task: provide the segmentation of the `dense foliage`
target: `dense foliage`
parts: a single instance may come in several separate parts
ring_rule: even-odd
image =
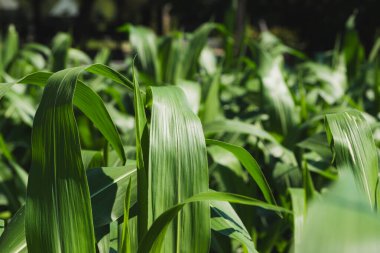
[[[380,40],[376,41],[371,52],[366,55],[354,26],[355,17],[348,19],[344,35],[338,37],[335,48],[312,59],[284,44],[270,32],[262,32],[257,39],[247,30],[241,44],[234,41],[231,30],[219,24],[206,23],[190,34],[178,32],[159,38],[148,28],[130,25],[121,26],[120,31],[127,33],[134,53],[118,63],[111,61],[109,51],[103,49],[93,59],[83,52],[72,47],[72,37],[61,32],[53,40],[50,47],[38,44],[20,45],[16,28],[10,27],[0,47],[0,129],[0,252],[323,252],[378,252],[380,231],[378,162],[380,90]]]

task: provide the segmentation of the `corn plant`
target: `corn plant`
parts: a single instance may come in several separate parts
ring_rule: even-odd
[[[355,19],[353,15],[347,22],[346,30],[334,50],[320,54],[317,60],[289,47],[268,31],[262,33],[259,39],[252,38],[247,30],[235,60],[230,54],[234,44],[230,30],[219,24],[206,23],[192,33],[175,32],[161,38],[148,28],[128,24],[119,29],[127,32],[134,54],[128,55],[122,65],[110,64],[108,50],[101,50],[93,60],[85,52],[73,47],[73,37],[59,32],[49,47],[35,43],[20,45],[15,27],[10,27],[0,44],[0,114],[0,252],[323,252],[377,252],[379,248],[378,116],[379,102],[378,74],[379,44],[378,39],[367,59],[355,28]],[[220,45],[216,47],[208,43],[210,35],[217,37]]]

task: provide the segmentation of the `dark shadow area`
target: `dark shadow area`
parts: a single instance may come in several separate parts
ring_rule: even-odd
[[[332,49],[337,35],[343,31],[345,22],[354,11],[358,11],[357,20],[357,27],[361,38],[367,50],[371,47],[375,36],[379,33],[380,21],[377,14],[380,7],[380,1],[372,0],[328,0],[318,1],[288,0],[284,1],[272,0],[249,1],[245,0],[196,0],[192,1],[176,0],[104,0],[100,1],[84,0],[35,0],[31,1],[9,0],[0,0],[0,29],[3,33],[10,24],[15,24],[23,40],[44,43],[49,43],[54,35],[59,31],[64,31],[72,33],[77,44],[83,47],[87,47],[95,40],[118,42],[125,39],[125,34],[117,32],[117,28],[126,23],[131,23],[151,27],[159,34],[164,34],[169,31],[178,30],[192,31],[204,22],[213,21],[226,24],[239,33],[247,22],[256,31],[266,27],[295,47],[310,53]]]

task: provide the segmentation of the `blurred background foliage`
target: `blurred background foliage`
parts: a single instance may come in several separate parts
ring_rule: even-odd
[[[192,31],[204,22],[213,21],[226,24],[238,37],[246,23],[254,30],[268,28],[287,44],[301,50],[311,53],[330,49],[334,44],[337,33],[341,31],[347,18],[353,11],[357,11],[356,26],[366,50],[370,48],[374,39],[379,32],[380,21],[377,17],[380,6],[380,1],[374,0],[323,0],[319,1],[303,0],[211,0],[195,0],[191,1],[179,0],[30,0],[0,0],[0,30],[4,33],[9,24],[15,24],[22,40],[48,43],[59,30],[69,32],[76,38],[75,42],[84,49],[95,49],[106,46],[117,50],[121,48],[121,41],[125,38],[123,34],[117,32],[117,28],[125,23],[139,24],[153,28],[157,34],[165,34],[172,30]]]
[[[380,143],[380,53],[379,21],[377,14],[379,3],[375,1],[298,1],[199,0],[187,1],[90,1],[86,0],[34,1],[0,0],[0,17],[2,37],[0,41],[0,82],[9,83],[1,86],[7,92],[0,104],[0,156],[0,218],[8,220],[25,202],[26,183],[31,162],[30,139],[34,114],[42,94],[41,87],[8,85],[35,71],[55,72],[61,69],[95,63],[108,65],[132,80],[133,66],[141,87],[178,85],[190,99],[192,109],[200,118],[205,136],[245,148],[259,163],[279,205],[286,208],[293,206],[294,215],[281,219],[274,213],[248,207],[234,206],[259,252],[289,252],[294,242],[299,252],[335,252],[342,247],[342,241],[355,252],[379,252],[366,250],[359,250],[351,245],[365,246],[362,237],[373,238],[376,247],[379,242],[379,215],[372,213],[373,205],[352,213],[346,206],[363,207],[350,184],[337,185],[331,196],[321,205],[311,206],[311,225],[305,226],[306,242],[311,241],[313,251],[306,251],[299,240],[303,221],[310,200],[326,192],[326,187],[337,178],[339,168],[352,167],[353,172],[368,170],[371,176],[371,190],[376,184],[376,197],[380,196],[377,159]],[[134,132],[135,115],[132,94],[109,79],[85,73],[82,78],[102,99],[122,138],[122,144],[128,159],[136,159]],[[209,157],[210,189],[264,198],[240,159],[210,141],[208,151]],[[100,131],[81,111],[75,109],[85,168],[120,166],[121,162]],[[118,208],[118,215],[113,221],[109,213],[105,214],[110,230],[115,231],[123,214],[124,197],[113,192],[111,197],[116,199],[111,205]],[[240,245],[215,233],[211,246],[214,253],[231,248],[240,253]],[[335,140],[341,136],[341,128],[352,134],[343,147]],[[357,157],[371,165],[351,166]],[[5,233],[0,240],[0,252],[2,244],[12,242]],[[332,153],[328,147],[337,142],[339,152]],[[126,181],[116,187],[122,192],[126,191]],[[339,113],[326,119],[328,123],[323,122],[325,114]],[[364,113],[353,112],[346,113],[347,107]],[[105,210],[97,207],[94,199],[93,210]],[[355,178],[363,185],[361,174]],[[23,243],[24,237],[17,236],[18,242]],[[108,210],[110,206],[99,203]],[[378,199],[376,211],[380,211]]]

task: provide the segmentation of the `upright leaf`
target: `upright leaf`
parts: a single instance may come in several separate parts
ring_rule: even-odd
[[[181,77],[187,79],[192,79],[198,65],[199,58],[204,47],[206,46],[209,34],[213,30],[221,27],[214,23],[206,23],[199,27],[190,37],[188,45],[185,50],[184,53],[182,69],[181,68],[182,73]]]
[[[291,94],[281,71],[281,57],[273,57],[266,51],[264,49],[258,48],[259,64],[258,73],[261,79],[262,105],[264,109],[270,116],[271,127],[275,130],[285,135],[297,123],[297,119],[295,111],[295,105]]]
[[[129,31],[129,39],[134,49],[137,53],[138,60],[142,67],[144,71],[145,71],[158,82],[162,81],[161,80],[161,71],[158,59],[157,46],[157,38],[154,32],[147,28],[140,26],[134,26],[129,24],[119,29],[121,31]]]
[[[68,34],[64,33],[59,33],[53,38],[52,53],[52,66],[51,68],[53,72],[55,72],[63,69],[66,68],[67,64],[68,56],[68,51],[71,45],[71,38]]]
[[[1,62],[0,63],[4,69],[9,65],[16,55],[19,49],[19,36],[16,30],[14,25],[10,25],[8,29],[4,43],[3,47],[0,47],[2,51],[2,60],[0,57]]]
[[[339,171],[343,172],[347,171],[353,174],[357,185],[364,191],[372,207],[375,207],[376,199],[376,192],[377,176],[379,171],[378,166],[378,160],[377,149],[372,134],[372,132],[363,115],[359,111],[351,110],[349,111],[325,115],[327,124],[326,129],[329,142],[333,149],[335,156],[337,166]]]
[[[355,26],[356,12],[349,17],[346,23],[346,29],[345,34],[343,38],[343,43],[342,48],[347,70],[347,73],[349,77],[353,78],[357,77],[360,68],[364,61],[365,57],[365,51],[363,46],[360,40],[358,32],[355,30]]]
[[[133,71],[134,93],[134,100],[135,122],[136,146],[136,154],[138,189],[138,194],[137,196],[139,205],[138,218],[138,240],[140,241],[148,230],[148,226],[151,221],[151,214],[149,211],[148,204],[150,196],[149,197],[148,180],[148,171],[149,169],[147,160],[149,151],[145,149],[147,149],[149,145],[147,142],[148,129],[148,125],[144,105],[144,100],[140,91],[139,84],[134,72]]]
[[[149,163],[149,190],[151,195],[150,206],[154,220],[171,207],[198,193],[208,191],[208,174],[206,148],[202,127],[198,118],[191,110],[181,89],[177,87],[151,87],[149,94],[151,107],[150,138]],[[176,220],[171,223],[163,243],[162,252],[208,252],[210,240],[210,211],[208,202],[190,204],[184,208]]]
[[[124,218],[123,222],[122,233],[120,251],[123,253],[130,253],[131,251],[131,247],[130,242],[131,244],[130,235],[129,218],[129,214],[131,195],[131,181],[130,179],[126,193],[124,204]]]
[[[293,253],[300,253],[299,248],[300,243],[301,245],[301,240],[304,223],[305,216],[306,212],[305,203],[305,193],[303,189],[297,188],[292,188],[289,190],[290,192],[292,204],[293,218],[294,229],[293,230],[294,246],[295,252]]]
[[[218,69],[217,73],[213,76],[211,84],[209,88],[208,93],[206,99],[204,103],[202,114],[202,121],[204,124],[212,122],[221,118],[222,118],[221,111],[222,113],[219,94],[220,81],[221,69]]]

